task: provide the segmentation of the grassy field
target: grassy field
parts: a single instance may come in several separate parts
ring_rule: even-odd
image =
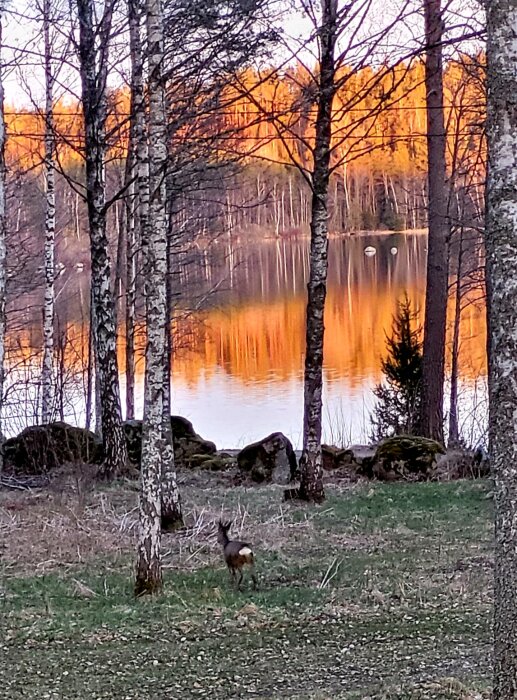
[[[204,475],[197,481],[182,477],[187,530],[164,538],[165,592],[159,599],[133,600],[131,587],[137,496],[133,484],[119,484],[78,494],[59,491],[26,493],[0,492],[0,695],[1,700],[41,699],[56,700],[173,700],[185,698],[357,699],[362,698],[482,698],[490,696],[491,502],[486,482],[327,485],[328,500],[317,507],[281,503],[280,487],[247,488],[230,486],[223,477]],[[235,518],[235,530],[255,545],[261,589],[232,591],[215,536],[214,521],[222,514]]]

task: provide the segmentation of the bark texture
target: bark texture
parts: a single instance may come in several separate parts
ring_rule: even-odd
[[[3,63],[0,55],[0,440],[3,440],[3,432],[2,411],[4,392],[4,381],[5,373],[4,368],[5,346],[6,311],[6,207],[5,184],[5,126],[4,103],[3,72]],[[4,13],[0,8],[0,48],[2,44]],[[3,467],[3,453],[0,449],[0,474]]]
[[[45,187],[46,193],[44,262],[45,278],[43,320],[43,358],[41,382],[42,386],[42,423],[49,423],[52,419],[53,401],[54,313],[54,288],[55,266],[54,262],[55,240],[55,171],[54,166],[55,150],[53,108],[53,92],[54,82],[51,53],[52,49],[50,38],[51,10],[50,0],[44,0],[43,6],[45,81],[46,98],[45,103]]]
[[[143,180],[140,176],[142,147],[147,150],[145,126],[145,105],[143,71],[143,52],[141,34],[141,0],[128,0],[128,10],[131,72],[130,135],[129,151],[126,166],[126,181],[131,183],[126,201],[127,244],[126,251],[126,419],[134,419],[135,400],[135,327],[137,288],[137,270],[139,241],[141,226],[141,217],[143,212],[143,221],[147,219],[148,180],[146,171]]]
[[[517,8],[513,0],[493,0],[487,4],[488,28],[488,134],[489,156],[486,233],[489,346],[489,427],[490,459],[495,481],[496,534],[495,579],[495,676],[493,697],[497,700],[517,698]]]
[[[422,370],[422,396],[420,430],[421,435],[443,442],[443,412],[446,323],[448,284],[448,253],[449,225],[447,213],[448,196],[446,178],[446,138],[443,102],[443,60],[442,56],[443,14],[440,0],[425,0],[426,61],[425,70],[427,116],[428,180],[428,226],[429,230],[428,239],[427,273]]]
[[[143,428],[141,468],[140,517],[140,532],[138,544],[135,595],[158,592],[162,586],[160,551],[162,520],[162,475],[167,469],[167,462],[173,459],[172,445],[167,441],[164,426],[165,363],[167,323],[167,231],[165,173],[167,154],[167,141],[162,74],[163,52],[163,18],[160,0],[146,0],[146,20],[148,43],[149,92],[148,132],[149,152],[150,224],[144,233],[146,316],[147,332]]]
[[[107,107],[106,100],[106,89],[108,66],[108,51],[113,9],[113,0],[107,0],[99,26],[95,26],[96,6],[94,0],[77,0],[79,27],[79,51],[85,136],[86,180],[92,275],[92,290],[95,326],[94,338],[95,344],[96,378],[99,383],[101,406],[101,420],[105,459],[101,472],[105,479],[110,479],[125,470],[127,463],[127,449],[122,423],[116,345],[115,305],[111,285],[111,266],[106,229],[105,176],[106,126]]]
[[[318,78],[318,105],[315,132],[314,162],[312,176],[312,196],[310,262],[306,316],[306,340],[304,382],[304,405],[303,450],[301,460],[300,498],[320,503],[324,499],[322,476],[322,454],[321,450],[324,320],[328,262],[327,256],[328,244],[328,197],[330,173],[330,151],[332,124],[332,105],[335,93],[335,46],[337,35],[337,0],[323,0],[321,23],[319,33],[320,55],[320,70]]]

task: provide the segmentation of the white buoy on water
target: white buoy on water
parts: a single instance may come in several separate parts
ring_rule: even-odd
[[[372,246],[368,246],[364,248],[364,255],[368,257],[372,257],[376,255],[376,249]]]

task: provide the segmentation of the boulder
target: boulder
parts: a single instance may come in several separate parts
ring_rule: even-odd
[[[339,448],[334,446],[322,445],[322,457],[323,469],[329,471],[337,469],[346,469],[351,472],[364,471],[369,464],[373,463],[376,450],[376,446],[360,445],[353,445],[348,448]]]
[[[417,436],[400,435],[383,440],[377,448],[373,462],[367,462],[363,472],[367,476],[389,481],[398,479],[419,480],[427,480],[435,477],[437,456],[445,452],[443,446],[436,441]]]
[[[376,446],[359,444],[355,444],[346,449],[342,457],[343,466],[354,466],[354,464],[359,471],[364,472],[370,468],[374,461],[376,452]]]
[[[68,463],[101,464],[103,457],[102,444],[95,434],[87,430],[69,425],[63,422],[56,422],[48,424],[28,427],[17,436],[6,440],[3,445],[4,463],[4,468],[7,473],[20,474],[44,474]]]
[[[216,447],[214,443],[204,439],[196,433],[191,422],[180,416],[171,416],[171,424],[173,439],[174,452],[177,466],[190,468],[199,467],[205,461],[204,457],[216,457]],[[128,455],[131,461],[136,465],[140,464],[141,456],[142,430],[142,421],[138,420],[125,421],[123,425],[126,436],[128,448]],[[215,469],[215,461],[210,468]],[[222,460],[218,464],[222,468]]]
[[[346,451],[345,449],[330,445],[322,444],[322,466],[325,471],[332,471],[342,466],[342,461],[344,460]]]
[[[252,480],[258,483],[265,482],[272,482],[282,484],[286,484],[293,480],[297,477],[298,469],[297,459],[290,440],[280,432],[275,432],[261,440],[243,448],[237,455],[237,462],[241,471],[250,476]]]
[[[204,439],[196,433],[191,422],[180,416],[171,416],[171,424],[175,456],[178,465],[186,466],[190,466],[190,458],[196,455],[215,455],[216,451],[216,445],[212,442]]]
[[[485,478],[490,475],[490,469],[487,457],[482,450],[478,450],[474,451],[460,448],[448,449],[445,454],[439,455],[436,462],[436,468],[437,478],[441,480],[470,479]]]

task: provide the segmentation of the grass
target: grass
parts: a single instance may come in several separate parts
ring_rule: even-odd
[[[488,484],[480,482],[340,486],[328,483],[326,503],[317,507],[281,503],[280,487],[233,487],[220,475],[203,475],[192,479],[186,476],[182,485],[187,526],[184,532],[164,536],[165,592],[159,599],[133,600],[131,586],[136,516],[136,491],[129,483],[100,488],[85,494],[36,492],[29,494],[0,493],[0,697],[12,700],[101,700],[172,700],[176,698],[288,698],[292,700],[433,698],[470,700],[489,696],[492,525]],[[235,517],[234,531],[252,542],[257,553],[260,590],[231,590],[212,524],[222,514]]]

